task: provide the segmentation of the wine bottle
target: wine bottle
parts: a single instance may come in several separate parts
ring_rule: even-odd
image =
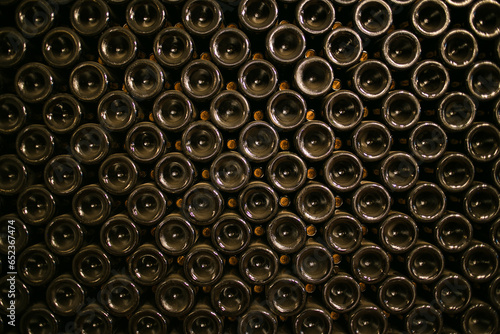
[[[56,217],[45,227],[45,243],[51,252],[59,256],[70,256],[76,253],[84,245],[87,234],[86,230],[69,214],[64,214]]]
[[[212,36],[209,47],[211,56],[214,62],[220,67],[231,70],[236,69],[249,59],[251,50],[250,45],[250,41],[244,32],[236,28],[228,27],[219,30]]]
[[[196,114],[196,110],[191,100],[181,92],[174,90],[169,90],[160,94],[154,101],[152,112],[152,116],[154,121],[157,126],[166,131],[179,132],[185,129],[190,123],[194,121]]]
[[[42,44],[42,53],[45,60],[49,66],[59,68],[70,68],[76,64],[82,57],[84,50],[83,42],[78,34],[73,29],[62,27],[58,27],[49,31],[44,37]]]
[[[185,156],[181,153],[177,152],[170,152],[163,156],[158,160],[154,169],[154,178],[157,185],[166,192],[173,193],[182,193],[190,187],[194,181],[196,173],[193,163]]]
[[[154,234],[156,243],[161,250],[161,251],[170,256],[178,256],[184,254],[194,245],[198,238],[198,232],[185,218],[178,213],[171,213],[164,218],[154,230]]]
[[[307,105],[305,99],[298,93],[293,90],[286,89],[275,92],[268,100],[267,103],[266,114],[267,118],[272,125],[282,131],[291,131],[296,129],[305,121],[307,110]]]
[[[128,29],[121,27],[111,27],[102,33],[99,38],[97,50],[100,58],[105,65],[112,67],[122,68],[128,65],[137,57],[138,51],[138,40],[134,33]]]
[[[261,223],[269,221],[277,214],[278,208],[278,197],[274,189],[264,182],[258,181],[252,181],[239,193],[238,200],[239,208],[241,215],[252,223]]]
[[[103,292],[105,286],[103,285],[108,279],[111,274],[111,261],[109,257],[98,245],[91,244],[81,248],[73,257],[72,264],[73,275],[77,281],[86,286],[93,287],[98,287],[102,285]]]
[[[111,217],[101,226],[99,235],[101,246],[106,253],[115,256],[123,256],[128,255],[136,249],[140,243],[141,231],[139,227],[124,213],[120,213]]]
[[[324,185],[318,182],[311,182],[306,185],[296,194],[295,201],[295,208],[299,216],[306,221],[313,224],[322,223],[329,219],[333,215],[335,208],[335,198],[332,192]]]
[[[277,25],[269,31],[266,37],[266,55],[268,59],[280,66],[289,66],[294,64],[303,57],[306,50],[306,37],[300,28],[292,24],[286,23]]]
[[[252,291],[248,285],[243,281],[240,278],[235,272],[230,271],[224,275],[221,279],[210,291],[210,297],[212,306],[217,313],[223,316],[234,317],[240,316],[242,314],[247,310],[250,304]]]
[[[225,90],[212,99],[210,106],[210,118],[214,125],[227,131],[233,132],[238,130],[248,122],[250,115],[250,105],[246,98],[239,92],[235,90]]]
[[[19,276],[25,283],[31,286],[42,286],[49,283],[57,273],[59,261],[57,257],[53,254],[41,243],[34,245],[27,248],[19,254],[17,261],[17,265]]]
[[[338,313],[348,313],[357,307],[360,301],[362,294],[360,286],[354,278],[345,272],[339,272],[323,285],[322,294],[323,299],[327,306]]]
[[[308,121],[295,132],[295,147],[300,155],[309,160],[314,162],[321,161],[332,155],[335,145],[335,136],[330,126],[323,122],[319,121]]]
[[[274,188],[283,193],[288,193],[297,191],[305,184],[307,177],[307,167],[304,161],[297,155],[293,153],[284,152],[280,152],[273,158],[269,162],[266,169],[268,181]]]
[[[240,133],[238,143],[239,141],[239,150],[249,161],[261,163],[267,161],[277,154],[279,143],[279,137],[275,128],[263,121],[253,121],[244,126]]]
[[[127,201],[127,208],[128,214],[136,223],[144,225],[153,225],[159,222],[164,216],[167,210],[167,199],[163,192],[152,183],[147,183],[137,186],[129,195]]]
[[[182,207],[181,209],[184,216],[194,224],[199,225],[207,225],[216,221],[223,211],[224,201],[219,191],[209,183],[202,182],[194,185],[185,192],[182,201]]]
[[[244,220],[241,216],[233,212],[224,212],[219,218],[212,228],[211,239],[213,245],[222,253],[228,255],[236,255],[241,253],[247,249],[251,241],[252,233],[252,229],[249,223]]]
[[[284,272],[282,272],[271,282],[266,286],[265,293],[269,309],[278,316],[292,316],[298,314],[306,306],[306,290],[301,280]]]
[[[56,200],[53,194],[52,194],[42,185],[34,185],[24,189],[19,195],[17,199],[17,211],[21,219],[25,222],[32,225],[43,225],[48,222],[52,218],[56,211]]]
[[[411,10],[411,24],[416,32],[423,37],[428,38],[432,38],[443,34],[448,28],[451,19],[449,10],[445,2],[434,0],[423,0],[415,3]]]
[[[119,317],[129,316],[132,315],[140,304],[141,291],[140,287],[125,275],[117,274],[113,276],[102,285],[100,290],[99,301],[108,311],[112,315]]]
[[[275,250],[280,253],[287,254],[292,254],[298,252],[305,245],[307,236],[306,226],[302,220],[294,213],[287,211],[281,211],[267,226],[266,233],[268,244]]]
[[[363,177],[363,165],[359,158],[354,154],[350,152],[341,150],[333,152],[330,158],[326,162],[323,168],[323,176],[327,184],[334,190],[338,192],[348,192],[353,190],[358,187]]]
[[[278,256],[268,245],[259,241],[255,241],[250,243],[246,251],[241,256],[239,260],[239,270],[242,277],[251,284],[258,285],[266,285],[275,278],[278,272]]]
[[[128,272],[131,278],[139,284],[145,286],[151,286],[160,283],[165,277],[169,267],[166,256],[157,248],[155,244],[149,243],[143,243],[127,258],[128,266]]]
[[[216,157],[210,167],[210,175],[212,183],[220,190],[233,193],[239,191],[247,185],[251,176],[251,167],[247,160],[243,156],[236,152],[225,152]]]
[[[313,56],[300,60],[296,65],[293,74],[293,78],[294,84],[298,91],[310,99],[320,98],[325,95],[331,90],[334,80],[334,72],[328,61],[318,56]]]
[[[129,2],[127,6],[125,16],[128,27],[135,33],[142,36],[149,36],[154,35],[165,25],[167,17],[167,10],[160,0],[153,0],[146,2],[139,0],[134,0]]]
[[[88,36],[95,36],[105,30],[110,23],[111,13],[109,6],[102,0],[79,0],[74,2],[70,10],[70,14],[69,16],[72,27],[81,35]]]
[[[83,117],[84,109],[80,102],[71,94],[61,93],[60,94],[56,94],[51,97],[44,103],[42,114],[43,120],[48,129],[57,134],[61,134],[72,133],[79,125]]]
[[[401,131],[405,131],[409,130],[415,126],[419,120],[421,112],[421,108],[419,100],[410,92],[403,90],[397,90],[389,93],[383,101],[381,110],[384,123],[387,126],[392,130]]]
[[[149,100],[153,99],[163,90],[166,80],[166,75],[162,67],[157,63],[148,59],[138,59],[131,63],[126,69],[124,76],[124,86],[131,96],[137,100]]]
[[[198,242],[188,252],[184,259],[184,276],[193,284],[199,286],[208,286],[213,285],[219,281],[223,275],[224,265],[224,261],[222,257],[212,246],[207,243],[202,242]]]
[[[86,293],[85,289],[76,281],[72,277],[70,274],[64,274],[59,276],[52,281],[47,288],[46,295],[46,300],[47,304],[52,311],[58,315],[63,316],[75,316],[81,309],[85,303]]]

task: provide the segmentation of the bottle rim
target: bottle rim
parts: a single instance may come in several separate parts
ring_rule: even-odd
[[[411,10],[411,22],[413,27],[421,36],[429,38],[435,37],[440,35],[444,33],[447,29],[451,22],[450,14],[445,2],[441,1],[431,0],[423,0],[415,3]],[[431,27],[435,30],[426,29],[422,24],[420,20],[420,11],[424,9],[427,6],[438,6],[434,9],[440,11],[440,18],[442,21],[438,27]],[[445,18],[441,17],[444,13],[444,17]]]
[[[473,63],[478,53],[478,45],[476,40],[474,36],[468,31],[464,29],[452,29],[445,34],[441,40],[439,50],[441,57],[446,64],[451,67],[456,68],[464,68],[468,66]],[[472,50],[471,54],[460,62],[458,60],[454,60],[447,52],[446,48],[447,46],[453,38],[458,38],[462,44],[466,39],[470,43],[468,50]]]
[[[425,60],[420,62],[412,69],[411,76],[411,81],[412,87],[415,93],[421,98],[427,100],[433,100],[442,97],[446,92],[450,83],[450,78],[448,70],[440,63],[436,61],[432,60]],[[442,75],[439,83],[440,87],[429,92],[424,91],[419,83],[419,74],[432,70],[439,72],[438,74]]]
[[[495,17],[497,15],[500,9],[500,5],[496,1],[490,0],[481,0],[474,3],[469,11],[469,24],[473,32],[480,38],[489,39],[500,35],[500,29],[497,27],[494,32],[485,31],[479,27],[475,23],[475,15],[480,7],[485,6],[492,6],[496,7],[496,12],[494,12]],[[492,14],[491,7],[488,11],[488,13]],[[471,2],[472,0],[468,1]]]

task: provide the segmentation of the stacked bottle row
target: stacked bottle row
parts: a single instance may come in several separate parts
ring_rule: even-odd
[[[495,63],[499,57],[500,7],[496,1],[380,1],[302,1],[246,0],[226,3],[208,0],[172,1],[21,1],[2,1],[0,20],[16,28],[0,28],[0,132],[0,212],[2,273],[16,271],[16,309],[22,333],[42,329],[46,332],[188,332],[221,333],[330,332],[495,333],[498,329],[499,294],[500,206],[500,70]],[[0,312],[7,316],[10,296],[0,296]],[[1,279],[2,291],[10,291],[9,274]],[[8,252],[15,234],[16,261]],[[467,17],[469,22],[452,22],[456,17]],[[10,329],[4,316],[3,329]]]

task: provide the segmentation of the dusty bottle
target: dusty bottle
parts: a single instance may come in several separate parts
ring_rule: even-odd
[[[141,109],[137,102],[125,92],[121,91],[111,91],[102,97],[99,102],[97,109],[97,116],[101,126],[108,131],[113,132],[122,132],[128,129],[140,119],[143,117]]]
[[[213,160],[222,151],[223,141],[222,135],[216,127],[210,123],[205,121],[197,121],[190,124],[183,132],[181,141],[183,149],[183,151],[188,157],[197,162],[207,162]]]
[[[336,211],[332,219],[330,219],[325,225],[322,234],[327,246],[335,253],[342,254],[347,254],[352,253],[358,249],[361,244],[363,237],[363,229],[359,221],[355,217],[348,213],[344,212]]]
[[[274,65],[268,61],[263,59],[252,59],[241,66],[238,72],[238,84],[241,92],[250,99],[255,100],[264,100],[273,94],[278,84],[278,72]]]
[[[76,191],[81,185],[84,179],[84,172],[81,165],[69,155],[58,155],[50,160],[46,165],[44,171],[44,178],[46,186],[51,192],[60,195],[67,195]]]
[[[163,282],[159,284],[156,288],[155,298],[156,304],[160,311],[170,317],[182,317],[189,313],[196,303],[195,299],[197,288],[190,284],[179,272],[173,272],[166,277]]]
[[[205,38],[209,37],[217,31],[221,25],[223,20],[223,12],[221,6],[215,0],[190,0],[185,3],[182,9],[182,21],[183,25],[188,32],[196,37]]]
[[[210,41],[210,53],[214,62],[219,66],[226,69],[235,69],[242,65],[250,56],[251,49],[250,46],[250,41],[244,32],[236,28],[228,27],[218,30],[212,37]]]
[[[124,145],[129,156],[136,161],[140,163],[150,163],[155,161],[166,151],[167,141],[168,140],[166,136],[154,123],[148,122],[140,122],[131,127],[127,133]]]
[[[113,276],[101,286],[100,302],[112,315],[120,317],[132,315],[139,305],[140,301],[141,291],[140,287],[125,275],[118,274]]]
[[[319,121],[309,121],[297,130],[295,136],[295,147],[300,154],[308,160],[316,162],[321,161],[332,155],[335,145],[335,136],[330,126],[323,122]]]
[[[373,223],[384,219],[388,214],[391,208],[392,202],[390,194],[384,187],[377,183],[373,182],[362,182],[360,187],[356,190],[352,196],[351,203],[352,208],[357,218],[366,223]]]
[[[156,244],[160,247],[163,252],[171,256],[177,256],[186,253],[191,248],[198,238],[198,232],[187,220],[178,213],[171,213],[165,217],[155,229],[154,231]]]
[[[162,30],[156,35],[153,46],[153,52],[156,60],[164,67],[177,69],[183,66],[192,58],[194,51],[194,41],[190,34],[181,28],[173,27],[169,27]]]
[[[440,35],[444,33],[450,24],[450,12],[446,5],[443,1],[431,0],[424,0],[415,3],[415,4],[411,9],[411,24],[416,32],[423,37],[428,38],[432,38]]]
[[[307,167],[303,160],[297,155],[293,153],[284,152],[280,152],[273,158],[269,162],[267,166],[267,175],[269,183],[277,190],[283,193],[288,193],[296,191],[302,187],[307,179]]]
[[[58,258],[53,254],[42,244],[36,244],[25,249],[19,256],[17,260],[17,266],[20,278],[27,284],[33,286],[41,286],[50,282],[56,274],[58,267]]]
[[[255,121],[247,124],[240,132],[238,143],[240,152],[250,161],[262,163],[270,159],[278,153],[279,137],[277,131],[270,125],[266,122],[262,121]]]
[[[58,27],[51,30],[45,35],[42,44],[42,53],[46,62],[52,67],[65,68],[69,68],[75,65],[81,58],[83,54],[83,46],[82,41],[78,34],[72,29],[62,27]]]
[[[325,303],[333,310],[338,313],[347,313],[357,307],[361,298],[362,294],[360,286],[354,278],[345,272],[339,272],[332,277],[329,281],[325,283],[322,289],[322,296]]]
[[[107,92],[109,88],[113,89],[117,89],[116,80],[111,74],[105,66],[93,61],[87,61],[79,64],[71,71],[69,82],[70,89],[73,95],[74,95],[80,100],[84,102],[96,102]]]
[[[182,201],[182,207],[181,209],[184,216],[194,224],[199,225],[207,225],[213,223],[219,217],[223,210],[224,201],[219,191],[209,183],[202,182],[194,185],[185,192]]]
[[[166,256],[152,243],[144,243],[137,248],[130,256],[127,261],[128,263],[128,271],[131,278],[139,284],[146,286],[156,285],[164,279],[167,273],[169,267]]]
[[[262,223],[268,221],[274,217],[278,210],[278,196],[273,188],[261,181],[252,181],[239,193],[238,199],[239,209],[243,217],[254,223]]]

